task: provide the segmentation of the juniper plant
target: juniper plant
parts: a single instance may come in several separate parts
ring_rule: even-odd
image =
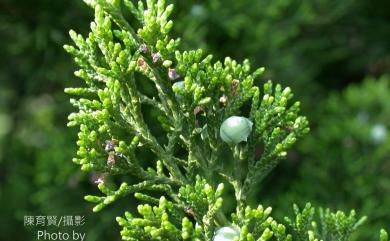
[[[169,34],[174,24],[169,18],[174,5],[166,5],[164,0],[147,0],[145,5],[141,1],[136,4],[129,0],[84,0],[88,5],[95,9],[95,21],[91,23],[91,31],[86,38],[70,30],[70,35],[77,47],[65,45],[65,49],[74,56],[80,69],[74,73],[85,81],[84,87],[68,88],[64,92],[79,97],[70,101],[79,111],[70,115],[68,126],[80,126],[77,157],[73,161],[81,166],[84,171],[96,171],[102,174],[97,186],[103,195],[99,196],[88,195],[84,199],[97,205],[92,209],[97,212],[119,199],[133,196],[142,203],[138,208],[138,215],[127,211],[124,217],[117,217],[118,224],[124,228],[121,233],[123,240],[271,240],[291,240],[292,236],[286,232],[286,227],[276,222],[270,215],[272,208],[250,208],[247,202],[248,196],[256,186],[287,154],[288,149],[302,136],[309,131],[307,118],[299,114],[300,102],[291,102],[293,95],[290,88],[268,81],[260,88],[254,85],[254,80],[263,73],[264,67],[252,71],[248,59],[240,63],[229,58],[214,62],[211,55],[205,55],[201,50],[179,51],[180,40],[171,38]],[[331,230],[325,232],[336,232],[346,240],[353,227],[361,223],[350,216],[325,212],[324,219]],[[302,221],[309,221],[306,212],[312,213],[310,208],[301,214],[297,211],[296,222],[290,222],[299,240],[315,240],[315,232],[301,225]],[[229,219],[223,210],[224,186],[230,184],[235,191],[236,209]],[[148,161],[139,151],[145,148],[153,153]],[[151,110],[157,117],[151,121],[147,110]],[[157,135],[155,125],[161,128],[163,134]],[[153,91],[145,91],[145,86],[153,86]],[[381,240],[387,240],[383,232]],[[325,234],[325,238],[334,236]]]

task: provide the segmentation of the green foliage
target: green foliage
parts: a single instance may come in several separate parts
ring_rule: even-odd
[[[383,229],[381,229],[380,234],[380,241],[388,241],[389,239],[388,240],[388,235],[386,231]]]
[[[0,70],[0,182],[0,239],[33,240],[32,232],[23,227],[23,215],[67,214],[85,214],[87,222],[83,228],[89,241],[118,239],[117,228],[112,220],[125,209],[134,210],[137,203],[121,197],[107,210],[95,216],[87,211],[87,204],[80,201],[80,196],[88,192],[95,196],[107,197],[96,193],[95,179],[103,180],[105,176],[94,172],[79,173],[69,160],[74,152],[74,132],[65,128],[65,115],[71,111],[62,90],[67,86],[79,86],[71,75],[74,66],[61,46],[68,41],[67,33],[70,25],[80,33],[86,33],[91,11],[79,1],[19,0],[2,0],[0,6],[3,12],[0,16],[1,53]],[[332,89],[343,90],[350,82],[361,82],[364,75],[378,75],[389,71],[389,29],[387,25],[389,14],[389,0],[336,1],[332,0],[312,1],[280,0],[200,1],[175,1],[173,16],[175,22],[174,35],[181,37],[180,50],[201,47],[217,59],[230,56],[238,60],[249,58],[255,66],[267,65],[267,71],[254,81],[258,86],[266,78],[278,79],[281,84],[293,87],[295,96],[302,100],[302,109],[310,118],[315,137],[317,128],[326,124],[328,117],[334,123],[322,128],[321,140],[343,130],[332,130],[339,117],[338,110],[321,114],[323,108],[319,101],[325,98]],[[377,229],[384,226],[389,230],[388,199],[384,197],[387,192],[386,163],[378,165],[381,154],[375,149],[372,141],[366,141],[369,130],[385,118],[381,118],[364,127],[355,129],[366,139],[357,142],[366,145],[362,154],[358,148],[344,153],[343,144],[329,145],[325,156],[332,152],[333,160],[322,161],[322,156],[311,154],[309,148],[318,148],[317,139],[309,137],[303,144],[303,153],[290,150],[286,161],[254,189],[254,194],[261,190],[260,195],[251,195],[250,204],[256,206],[261,203],[273,206],[276,219],[285,216],[291,206],[289,201],[304,204],[308,199],[314,203],[344,210],[353,208],[368,216],[368,221],[351,236],[351,240],[377,240]],[[160,113],[148,105],[143,105],[142,110],[151,131],[161,143],[166,143],[165,134],[158,121]],[[233,188],[225,182],[222,211],[229,214],[236,206]],[[136,151],[143,167],[156,166],[155,157],[146,146],[141,144]],[[122,175],[107,177],[105,184],[114,192],[120,188],[113,183],[125,182],[131,185],[137,181]],[[156,90],[150,82],[138,77],[137,85],[147,96],[154,96]],[[320,173],[313,181],[295,181],[295,172],[302,166],[305,170],[300,171],[308,176]],[[363,88],[356,96],[367,99],[371,92],[383,97],[383,106],[387,106],[385,91],[368,91]],[[345,160],[359,159],[357,168],[337,167],[340,155]],[[137,28],[142,26],[137,22],[144,16],[133,10],[133,16],[124,15]],[[364,167],[370,179],[357,171],[363,165],[356,153],[366,156]],[[234,169],[236,162],[221,159],[225,170]],[[360,113],[358,103],[353,112],[343,108],[345,115]],[[370,111],[370,117],[383,116],[376,108]],[[181,148],[175,148],[175,155],[184,156]],[[167,68],[173,65],[169,60],[160,63]],[[321,188],[313,188],[317,179],[321,179]],[[198,115],[197,121],[204,124],[205,116]],[[215,175],[215,186],[224,180]],[[337,100],[334,106],[344,108],[344,104]],[[345,188],[335,189],[335,183],[339,186],[339,179]],[[324,163],[329,163],[325,171],[319,171]],[[256,146],[256,152],[259,157],[263,149]],[[312,162],[314,170],[303,167]],[[245,105],[242,115],[248,117],[247,113]],[[226,98],[221,98],[221,104],[226,103]],[[183,78],[179,78],[175,83],[183,82]],[[348,185],[346,179],[353,180]],[[384,152],[388,148],[380,147]],[[355,182],[360,188],[354,188]]]
[[[69,116],[69,126],[80,126],[77,157],[73,160],[85,171],[95,170],[103,174],[98,187],[105,196],[85,196],[86,200],[97,204],[94,209],[95,213],[120,198],[133,194],[144,203],[138,206],[139,219],[128,212],[125,218],[116,218],[123,228],[122,237],[127,240],[212,240],[218,227],[237,226],[240,233],[238,240],[291,240],[292,236],[285,233],[285,227],[269,217],[271,209],[260,206],[255,210],[247,206],[249,195],[257,184],[287,155],[287,151],[296,141],[309,130],[306,118],[299,115],[299,102],[289,103],[292,97],[290,88],[284,88],[269,81],[265,83],[262,90],[253,85],[255,79],[263,73],[263,67],[252,72],[248,59],[240,63],[227,57],[224,62],[212,62],[212,56],[203,54],[203,50],[189,51],[178,51],[179,40],[168,37],[174,23],[168,19],[174,5],[165,6],[165,1],[147,1],[146,7],[140,1],[137,7],[130,1],[87,0],[87,4],[95,9],[95,21],[91,23],[91,31],[86,39],[72,30],[70,34],[77,47],[66,45],[65,49],[74,56],[80,69],[74,73],[85,81],[85,87],[67,88],[65,92],[79,97],[70,101],[79,111]],[[320,211],[321,239],[348,240],[351,234],[365,219],[356,220],[354,212],[347,216],[341,211],[334,214],[328,210]],[[224,143],[219,135],[223,121],[232,116],[247,116],[254,126],[246,143]],[[316,234],[309,226],[313,226],[314,210],[309,205],[301,212],[295,206],[295,221],[289,221],[298,240],[304,240],[307,232],[309,240],[315,240]],[[230,222],[221,208],[223,203],[223,182],[231,184],[235,192],[236,209]],[[147,106],[157,113],[158,127],[153,126],[147,121],[148,111]],[[144,160],[139,154],[144,147],[151,152],[151,160]],[[127,23],[128,13],[138,20],[140,27],[136,30],[136,25]],[[144,91],[143,86],[148,86],[152,91]],[[223,181],[218,186],[215,176]],[[228,168],[230,163],[236,165],[235,169]]]
[[[272,209],[271,207],[263,208],[263,206],[259,205],[256,210],[249,207],[245,207],[245,215],[241,218],[233,213],[232,216],[233,223],[241,227],[240,233],[240,237],[239,241],[265,240],[269,240],[288,241],[292,240],[291,234],[286,234],[286,229],[284,225],[278,223],[270,216]]]
[[[390,119],[390,111],[388,103],[390,103],[389,79],[386,75],[378,79],[368,78],[360,85],[351,86],[339,94],[335,93],[326,101],[319,105],[317,112],[319,119],[318,126],[314,128],[310,136],[301,143],[300,148],[303,152],[304,158],[299,168],[299,175],[296,180],[289,184],[290,190],[284,194],[280,194],[271,202],[280,204],[284,210],[288,210],[288,204],[284,203],[286,199],[297,200],[302,203],[309,199],[319,205],[325,205],[344,210],[355,209],[368,217],[367,223],[357,230],[359,235],[353,236],[352,240],[357,240],[358,236],[370,241],[375,234],[372,230],[377,230],[382,227],[389,229],[390,217],[388,211],[390,203],[388,192],[390,187],[389,182],[389,159],[390,147],[388,134]],[[315,182],[316,188],[311,185]]]
[[[340,211],[333,213],[328,209],[324,210],[321,207],[317,213],[310,203],[307,203],[302,212],[297,205],[294,205],[294,209],[295,219],[285,218],[289,225],[294,231],[296,239],[302,241],[308,240],[312,241],[319,240],[334,240],[343,241],[349,240],[352,233],[361,225],[366,221],[366,216],[358,219],[356,217],[355,211],[351,211],[348,216],[344,212]]]
[[[292,94],[290,88],[283,89],[280,85],[273,86],[271,80],[265,84],[260,98],[260,88],[253,86],[253,80],[263,72],[263,67],[251,73],[249,61],[245,60],[241,65],[227,57],[223,63],[219,62],[211,63],[212,55],[204,56],[201,50],[177,52],[178,40],[169,39],[168,34],[172,27],[172,21],[167,19],[173,9],[172,5],[165,6],[163,1],[147,1],[147,11],[140,2],[137,9],[132,3],[128,2],[124,6],[140,20],[142,26],[137,32],[129,25],[122,14],[120,1],[88,1],[95,9],[95,21],[91,25],[92,31],[86,39],[72,31],[69,33],[79,49],[66,45],[65,49],[73,55],[80,68],[75,74],[86,81],[87,86],[83,88],[67,88],[66,92],[81,97],[70,101],[74,106],[79,108],[79,112],[69,115],[69,126],[80,125],[77,157],[74,162],[81,165],[84,171],[96,170],[112,177],[125,174],[130,174],[141,181],[134,184],[122,183],[119,189],[114,190],[103,183],[99,184],[99,188],[106,196],[87,196],[86,200],[97,203],[93,211],[99,211],[119,198],[138,192],[138,196],[151,201],[157,199],[144,191],[163,191],[178,205],[185,205],[189,202],[194,202],[195,219],[203,228],[204,238],[211,239],[215,231],[214,222],[221,217],[221,222],[226,222],[223,213],[217,213],[223,199],[212,197],[214,175],[219,174],[234,186],[237,203],[237,214],[239,218],[244,217],[244,209],[248,195],[255,185],[274,168],[280,159],[286,156],[286,150],[302,135],[308,131],[306,118],[298,115],[300,102],[289,104]],[[249,137],[247,146],[240,143],[227,145],[220,141],[219,130],[223,120],[232,115],[242,114],[245,110],[254,125],[254,129]],[[179,186],[194,183],[196,172],[212,183],[205,188],[207,202],[192,200],[192,196],[182,193],[180,198],[175,194]],[[158,119],[165,134],[165,140],[158,140],[152,132],[145,119],[144,105],[149,105],[159,113]],[[156,169],[144,168],[137,154],[138,146],[147,146],[153,153],[157,165]],[[154,85],[156,91],[154,96],[145,95],[135,81],[142,77]],[[233,172],[223,166],[229,161],[241,163],[239,168]],[[172,88],[172,82],[182,75],[184,80],[183,88]],[[188,157],[175,156],[177,148],[183,148]],[[259,157],[255,155],[255,149],[260,145],[265,152]],[[221,96],[227,97],[227,103],[220,104]],[[179,215],[180,210],[176,210],[175,214]]]
[[[179,190],[179,197],[184,198],[184,202],[190,200],[188,204],[192,206],[184,207],[186,211],[185,215],[176,216],[178,213],[182,213],[183,207],[179,206],[163,197],[157,200],[158,206],[151,206],[147,204],[138,206],[138,211],[142,218],[137,218],[128,212],[125,215],[126,219],[119,217],[117,219],[118,223],[125,228],[121,233],[124,240],[209,240],[213,239],[214,235],[210,226],[214,226],[213,220],[217,220],[217,224],[222,225],[228,225],[227,220],[223,219],[221,221],[218,212],[222,204],[222,196],[223,184],[218,185],[217,190],[212,190],[211,186],[198,177],[195,186],[187,185]],[[284,234],[286,229],[282,224],[278,224],[270,215],[272,208],[265,209],[260,205],[256,210],[246,206],[243,218],[238,218],[236,214],[232,213],[233,226],[239,230],[239,237],[238,241],[255,240],[270,240],[273,236],[278,240],[291,240],[291,235]],[[191,220],[196,219],[199,217],[204,217],[194,225]]]

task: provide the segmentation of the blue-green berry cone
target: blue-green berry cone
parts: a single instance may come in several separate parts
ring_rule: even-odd
[[[231,116],[223,122],[220,128],[220,135],[223,141],[228,143],[231,144],[237,144],[243,141],[246,141],[252,130],[253,123],[248,119],[244,117],[236,116]]]
[[[184,81],[177,81],[179,82],[175,82],[172,86],[172,88],[175,93],[176,98],[178,99],[182,99],[183,96],[177,92],[180,92],[178,91],[184,90]]]
[[[239,230],[236,229],[231,227],[224,227],[217,230],[217,231],[213,239],[213,241],[232,241],[236,238],[239,238],[240,234]]]

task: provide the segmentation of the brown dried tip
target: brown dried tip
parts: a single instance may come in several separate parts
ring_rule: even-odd
[[[189,216],[193,218],[197,217],[196,216],[195,212],[194,211],[191,207],[185,207],[184,210],[185,213]]]
[[[140,56],[137,60],[137,65],[143,69],[144,70],[146,70],[148,67],[148,65],[145,60],[141,57]]]
[[[147,53],[149,50],[146,44],[141,44],[139,48],[139,51],[143,53]]]
[[[232,79],[231,88],[231,92],[232,96],[235,96],[236,95],[239,84],[239,80],[234,79],[233,81]]]
[[[181,76],[177,73],[176,69],[172,68],[168,69],[168,76],[170,80],[175,80],[179,78]]]
[[[197,106],[196,108],[195,106],[194,113],[195,116],[199,114],[204,112],[205,110],[204,106]]]
[[[152,55],[152,59],[153,63],[157,63],[161,58],[161,55],[158,51],[157,53],[153,53]]]
[[[118,140],[114,139],[110,140],[106,140],[105,143],[105,151],[113,151],[118,144]]]
[[[110,166],[114,166],[115,164],[115,153],[116,152],[113,151],[109,152],[109,154],[107,160],[107,165]]]
[[[141,57],[140,56],[137,60],[137,64],[138,66],[142,66],[146,63],[144,59]]]
[[[101,174],[100,174],[94,182],[94,183],[99,184],[103,184],[105,182],[108,175],[108,173],[103,173]]]
[[[195,126],[198,127],[202,124],[200,122],[202,121],[198,118],[201,118],[197,115],[204,113],[205,109],[205,107],[203,106],[197,106],[197,108],[196,106],[194,110],[195,122]]]
[[[228,101],[228,97],[225,95],[224,95],[220,97],[219,100],[220,104],[225,107],[227,105]]]

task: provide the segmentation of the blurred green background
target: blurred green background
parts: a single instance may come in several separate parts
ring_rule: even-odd
[[[368,221],[359,232],[360,240],[376,240],[379,227],[390,228],[390,76],[390,0],[239,0],[176,1],[176,7],[173,18],[176,24],[174,30],[176,35],[182,37],[182,49],[202,47],[219,59],[228,56],[241,60],[248,58],[257,66],[265,66],[267,70],[264,77],[257,83],[270,79],[293,88],[296,99],[301,100],[304,112],[311,122],[311,133],[290,152],[287,160],[281,163],[259,188],[251,202],[273,206],[278,218],[290,214],[293,201],[300,204],[308,201],[335,209],[356,209],[358,214],[370,216]],[[78,230],[86,233],[88,241],[119,240],[119,229],[113,218],[134,204],[124,201],[97,214],[91,214],[91,205],[82,200],[84,195],[97,192],[93,173],[83,173],[70,161],[75,151],[76,130],[66,128],[67,116],[72,110],[63,91],[64,87],[75,85],[79,81],[72,75],[75,68],[71,58],[62,50],[62,45],[70,42],[67,31],[71,28],[81,33],[87,33],[93,12],[79,0],[58,1],[44,0],[1,0],[0,5],[0,160],[0,240],[27,241],[36,239],[36,229],[24,228],[23,219],[24,215],[84,215],[87,223]]]

